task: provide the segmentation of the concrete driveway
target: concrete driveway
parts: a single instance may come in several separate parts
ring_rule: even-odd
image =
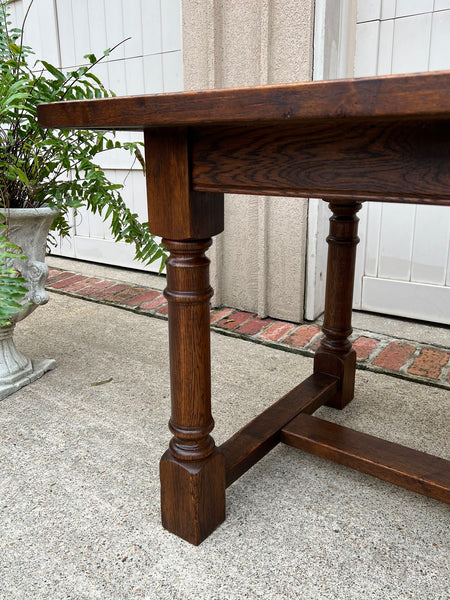
[[[392,600],[396,599],[449,600],[450,514],[448,506],[296,450],[279,446],[227,491],[227,521],[197,548],[162,530],[159,518],[158,462],[168,443],[169,404],[167,322],[62,295],[51,294],[51,301],[18,326],[16,340],[27,356],[57,358],[58,368],[0,403],[0,497],[1,517],[0,556],[0,599],[5,600],[129,600],[142,599],[193,600],[291,599],[320,600]],[[325,408],[316,413],[346,425],[448,458],[449,391],[365,371],[357,371],[357,396],[342,413]],[[312,372],[312,359],[212,333],[215,442],[221,443],[243,424]]]

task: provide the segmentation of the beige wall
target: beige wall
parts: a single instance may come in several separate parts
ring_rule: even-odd
[[[185,90],[268,84],[311,80],[312,73],[314,0],[183,0],[183,53]],[[226,199],[225,216],[225,232],[216,238],[212,251],[212,279],[215,290],[214,302],[279,318],[300,321],[303,317],[307,220],[307,202],[294,199],[229,195]]]

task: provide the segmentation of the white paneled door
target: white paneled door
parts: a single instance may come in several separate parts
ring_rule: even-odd
[[[83,56],[89,53],[101,56],[104,50],[127,40],[96,67],[96,73],[107,87],[120,95],[181,91],[183,87],[181,32],[181,0],[34,0],[25,28],[25,40],[35,51],[37,58],[45,59],[64,70],[78,66],[86,62]],[[112,239],[108,228],[101,218],[81,210],[73,219],[72,236],[59,241],[54,253],[75,258],[126,267],[158,271],[159,263],[147,267],[133,260],[133,248],[125,243],[115,243]],[[112,182],[124,184],[123,196],[130,208],[140,216],[143,221],[147,221],[145,179],[139,164],[125,152],[115,151],[103,157],[101,165]],[[31,0],[17,0],[11,4],[11,15],[14,23],[20,26]],[[139,134],[119,133],[121,139],[139,139]]]
[[[383,203],[367,203],[361,212],[360,245],[358,254],[355,290],[355,308],[441,323],[450,323],[450,212],[447,207],[431,206],[412,206]],[[363,76],[450,69],[450,0],[359,0],[356,33],[355,76]]]

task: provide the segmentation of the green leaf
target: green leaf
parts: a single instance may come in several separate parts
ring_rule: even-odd
[[[16,174],[19,179],[23,183],[28,187],[30,186],[30,183],[28,178],[25,172],[22,170],[16,167],[15,170]]]
[[[85,58],[89,61],[91,65],[95,64],[97,61],[97,59],[95,55],[91,53],[92,54],[87,54],[82,57]]]
[[[21,45],[21,30],[15,29],[5,30],[0,21],[0,115],[2,126],[0,142],[0,212],[4,207],[37,206],[47,203],[61,211],[53,226],[55,234],[68,235],[73,212],[82,207],[106,218],[115,240],[134,244],[136,257],[145,263],[159,258],[164,261],[165,253],[136,215],[131,212],[121,195],[123,185],[110,181],[96,163],[99,153],[115,149],[125,149],[133,154],[142,144],[109,139],[105,133],[73,130],[55,130],[42,128],[37,121],[37,106],[44,102],[114,96],[91,71],[92,67],[115,50],[108,49],[98,58],[92,53],[86,54],[87,65],[78,67],[66,75],[60,69],[46,61],[31,60],[32,49]],[[0,231],[0,287],[6,294],[1,296],[2,320],[6,312],[17,309],[17,294],[25,293],[25,288],[19,291],[17,273],[8,266],[7,261],[19,259],[20,250],[9,246],[4,234],[8,232],[3,227]],[[8,2],[3,0],[0,5],[7,20]],[[138,161],[142,158],[137,152]]]
[[[86,77],[87,77],[93,80],[102,88],[103,88],[103,86],[100,80],[97,76],[90,72],[88,72],[87,74],[86,72]]]
[[[66,80],[66,76],[58,69],[46,61],[42,60],[41,61],[41,62],[48,71],[59,81],[64,81]]]
[[[8,45],[9,49],[13,52],[13,54],[17,55],[21,53],[21,48],[16,44],[12,42],[11,41]]]

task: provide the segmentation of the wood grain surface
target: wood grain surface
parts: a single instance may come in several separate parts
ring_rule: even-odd
[[[145,145],[148,219],[150,230],[153,234],[172,240],[204,239],[222,232],[224,225],[224,199],[222,193],[196,192],[191,189],[190,162],[191,158],[186,128],[173,128],[165,130],[155,129],[146,129],[144,133]]]
[[[225,456],[226,486],[230,485],[235,481],[279,443],[281,428],[301,412],[312,413],[336,393],[338,382],[337,378],[323,374],[317,373],[309,377],[264,411],[220,446],[220,452]]]
[[[169,427],[174,437],[160,462],[162,522],[165,528],[195,545],[204,539],[225,519],[225,489],[281,441],[443,501],[449,501],[449,462],[300,413],[311,413],[325,402],[341,409],[354,397],[355,354],[350,345],[352,296],[357,235],[357,212],[363,200],[450,205],[450,71],[346,80],[56,103],[39,106],[39,121],[44,127],[145,130],[148,202],[150,231],[163,237],[170,256],[167,262],[167,283],[172,411]],[[209,261],[205,254],[211,243],[209,238],[222,231],[224,223],[223,192],[241,192],[245,194],[320,197],[329,201],[333,212],[330,225],[324,336],[315,358],[313,374],[216,449],[211,433],[214,426],[211,407],[209,301],[213,292],[209,284]]]
[[[147,127],[164,126],[196,125],[210,123],[285,122],[315,118],[390,117],[403,119],[412,117],[427,118],[448,118],[450,114],[450,71],[417,74],[399,75],[355,79],[313,82],[164,94],[145,96],[135,96],[51,103],[38,108],[39,121],[43,126],[69,128],[143,129]]]
[[[362,119],[336,120],[307,120],[289,124],[237,127],[206,127],[192,130],[193,188],[198,191],[219,191],[237,193],[350,199],[356,197],[361,200],[450,204],[450,120],[445,122],[408,120],[395,122],[391,121]]]
[[[162,521],[165,528],[193,544],[198,544],[214,530],[225,518],[225,479],[224,458],[217,450],[211,434],[214,426],[211,410],[210,325],[209,301],[213,293],[209,280],[209,260],[205,254],[211,243],[211,239],[177,241],[164,239],[163,243],[170,252],[167,262],[167,286],[164,293],[168,301],[171,396],[171,415],[169,427],[173,435],[168,450],[163,456],[160,463]]]
[[[434,498],[442,502],[450,503],[450,461],[363,433],[308,415],[301,414],[284,428],[281,435],[281,441],[287,444],[371,475],[418,493]]]

